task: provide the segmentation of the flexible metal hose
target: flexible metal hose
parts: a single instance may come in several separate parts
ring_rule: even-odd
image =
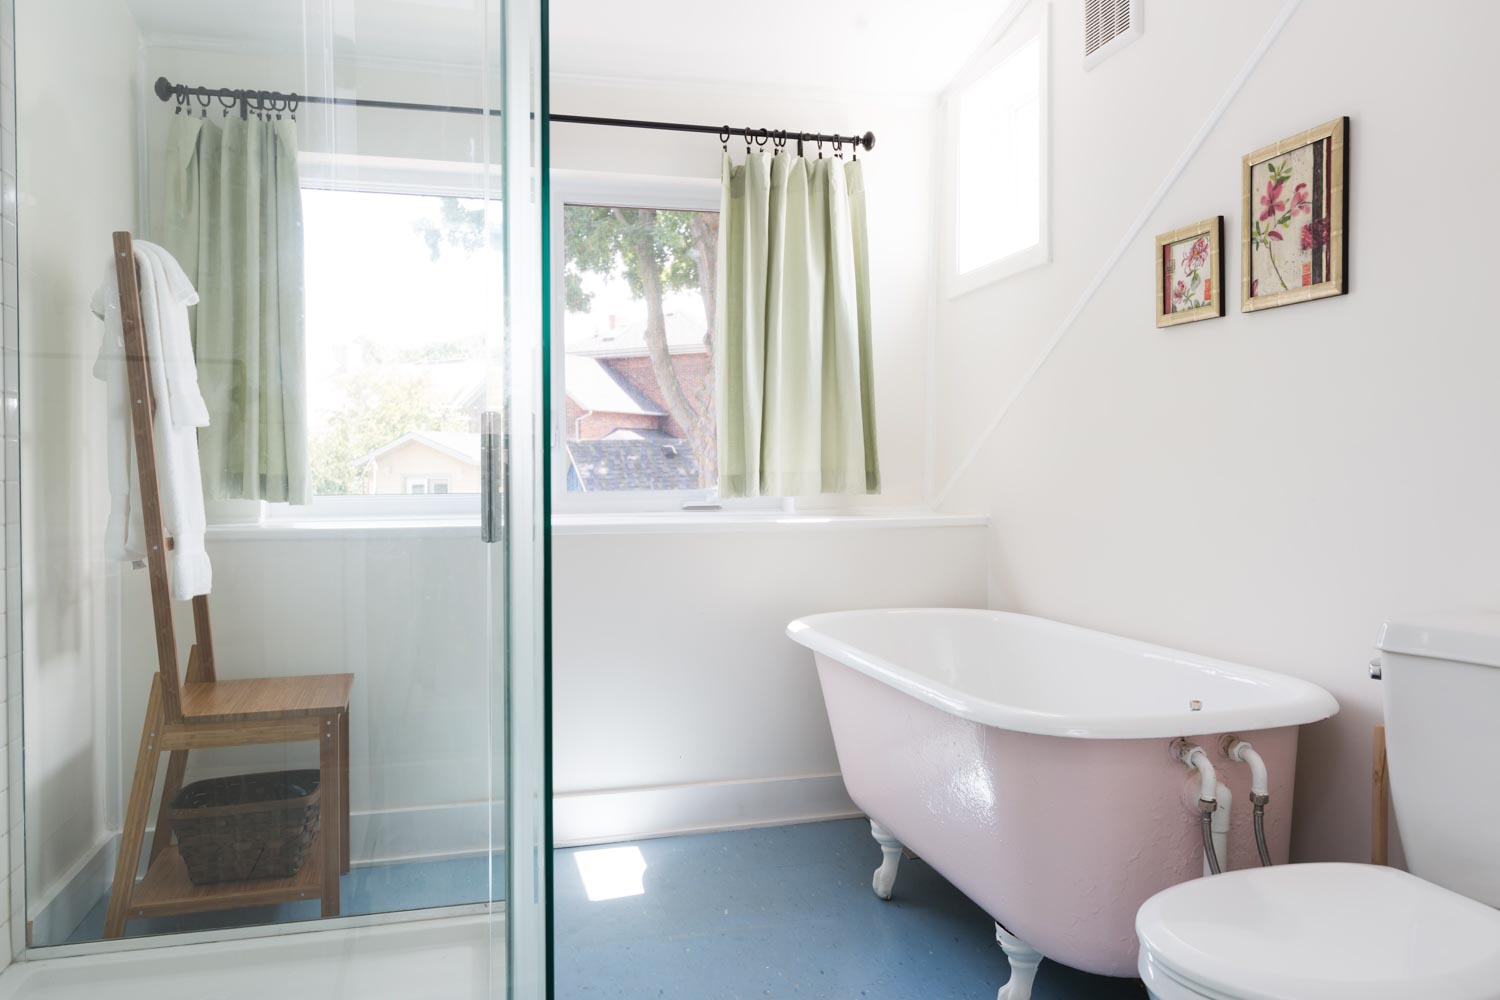
[[[1203,844],[1205,855],[1211,874],[1216,875],[1221,873],[1219,861],[1213,844],[1211,823],[1213,815],[1211,811],[1201,813],[1201,828]]]
[[[1273,864],[1269,852],[1264,829],[1264,814],[1265,802],[1257,800],[1254,804],[1253,821],[1254,833],[1261,864],[1268,867]]]

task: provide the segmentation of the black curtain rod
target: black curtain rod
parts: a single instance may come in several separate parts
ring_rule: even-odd
[[[472,115],[501,116],[501,110],[474,107],[306,95],[263,90],[197,87],[175,84],[160,76],[153,87],[162,102],[176,100],[179,109],[206,111],[216,105],[226,114],[237,106],[241,119],[253,112],[263,114],[294,114],[302,104],[322,104]],[[803,143],[828,143],[838,148],[845,144],[870,151],[875,143],[874,133],[868,131],[861,136],[690,124],[577,115],[551,114],[548,122],[613,127],[673,131],[716,135],[725,143],[732,137],[742,137],[757,146],[783,147],[788,140],[797,140],[799,155],[803,150]]]

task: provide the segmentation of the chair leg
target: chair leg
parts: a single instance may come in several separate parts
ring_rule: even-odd
[[[129,794],[103,935],[106,939],[123,937],[124,933],[152,795],[160,753],[158,745],[163,723],[162,694],[159,676],[153,676],[134,774]]]
[[[340,715],[340,750],[341,772],[340,778],[341,804],[342,860],[341,871],[346,874],[350,871],[351,816],[350,803],[351,796],[349,775],[350,771],[350,712],[347,710]]]
[[[188,750],[170,751],[164,788],[157,815],[157,820],[151,844],[149,858],[152,863],[170,845],[172,829],[170,817],[171,804],[181,789],[185,776],[188,759]],[[210,671],[200,653],[199,646],[195,644],[190,650],[185,677],[186,684],[202,683],[210,679]],[[206,605],[201,598],[194,598],[194,610],[196,618],[201,603],[206,615]]]
[[[149,858],[152,863],[171,843],[172,829],[170,813],[172,803],[182,788],[188,761],[188,750],[174,750],[169,753],[164,788],[158,809],[156,823],[150,847]]]
[[[343,838],[342,775],[340,725],[337,717],[331,715],[324,718],[323,737],[320,741],[320,754],[321,844],[322,848],[321,891],[322,917],[331,917],[340,915],[340,878],[342,871]]]

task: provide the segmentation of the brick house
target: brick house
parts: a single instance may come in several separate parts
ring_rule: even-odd
[[[607,325],[586,340],[566,345],[569,367],[565,373],[565,383],[570,407],[574,400],[573,364],[575,359],[589,359],[604,369],[616,384],[644,408],[661,415],[661,421],[652,428],[676,439],[686,438],[685,431],[670,414],[654,372],[645,340],[645,317],[623,322],[610,315]],[[713,369],[706,341],[705,318],[700,310],[672,310],[665,315],[668,349],[678,382],[695,406],[708,408],[712,417]],[[608,432],[596,421],[593,433],[575,435],[579,439],[595,439],[607,436]],[[569,436],[573,436],[573,416],[570,412]]]
[[[568,489],[587,492],[639,489],[672,490],[700,487],[699,463],[686,439],[685,430],[670,413],[653,368],[646,343],[644,317],[626,323],[610,316],[606,325],[584,340],[567,343],[564,376],[567,424],[564,432],[569,456]],[[667,346],[678,382],[693,404],[712,413],[713,369],[706,342],[705,319],[701,309],[666,313]]]

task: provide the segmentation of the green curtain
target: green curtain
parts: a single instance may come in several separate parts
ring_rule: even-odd
[[[305,376],[303,236],[295,122],[243,120],[233,115],[221,122],[183,114],[174,118],[168,140],[161,242],[180,262],[200,295],[192,319],[200,388],[209,410],[210,424],[198,432],[205,497],[309,504]]]
[[[737,168],[726,153],[723,159],[717,284],[716,363],[719,491],[725,497],[879,493],[880,484],[875,433],[866,209],[861,163],[753,153]]]

